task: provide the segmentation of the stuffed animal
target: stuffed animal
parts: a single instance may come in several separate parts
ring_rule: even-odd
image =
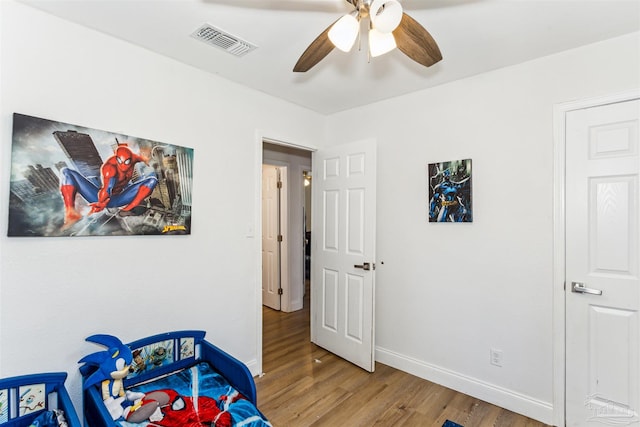
[[[125,345],[115,336],[99,334],[88,337],[86,341],[93,342],[105,346],[107,350],[90,354],[82,358],[78,363],[83,363],[98,368],[86,380],[83,385],[83,390],[101,383],[102,397],[105,405],[114,421],[122,417],[127,418],[133,406],[135,410],[135,418],[147,418],[158,409],[158,405],[152,401],[143,408],[141,404],[144,393],[124,392],[123,380],[132,370],[133,355],[129,347]]]

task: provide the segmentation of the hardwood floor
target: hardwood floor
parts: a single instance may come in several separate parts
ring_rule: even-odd
[[[440,427],[448,419],[466,427],[482,426],[535,427],[546,425],[379,363],[374,373],[368,373],[310,342],[309,307],[307,299],[303,310],[291,313],[284,313],[263,307],[263,367],[264,375],[256,379],[259,407],[275,427],[316,426],[429,426]]]

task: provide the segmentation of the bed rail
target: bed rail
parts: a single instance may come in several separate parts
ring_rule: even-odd
[[[52,372],[26,375],[0,379],[0,427],[17,427],[30,426],[35,419],[46,411],[61,410],[69,427],[81,427],[80,421],[64,383],[67,377],[66,372]]]

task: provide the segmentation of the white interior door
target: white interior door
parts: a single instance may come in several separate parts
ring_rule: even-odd
[[[635,100],[567,112],[566,117],[566,392],[566,426],[611,425],[639,425],[640,397],[640,324],[639,251],[640,229],[639,202],[639,143],[640,102]]]
[[[263,165],[262,170],[262,298],[263,304],[276,310],[281,310],[281,296],[280,292],[281,286],[280,280],[281,276],[280,245],[278,237],[280,234],[280,206],[278,182],[280,182],[280,169],[271,165]]]
[[[311,312],[311,339],[318,345],[373,373],[374,368],[375,237],[376,191],[376,150],[375,141],[367,140],[339,146],[313,153],[312,221]]]

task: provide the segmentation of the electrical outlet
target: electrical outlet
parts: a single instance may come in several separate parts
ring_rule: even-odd
[[[503,361],[503,351],[498,349],[492,348],[490,350],[490,363],[495,366],[502,367]]]

